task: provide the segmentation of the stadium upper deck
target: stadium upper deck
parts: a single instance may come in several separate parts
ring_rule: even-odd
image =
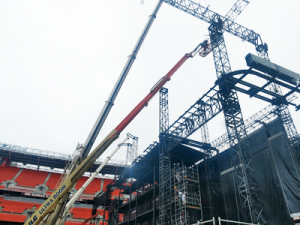
[[[26,147],[22,147],[17,145],[13,145],[2,143],[0,141],[0,164],[2,159],[7,158],[9,162],[19,162],[19,163],[36,165],[39,167],[43,166],[44,167],[48,167],[50,172],[51,169],[64,169],[70,160],[71,160],[72,156],[68,154],[49,151],[35,149]],[[104,167],[101,172],[103,174],[118,175],[123,173],[126,166],[126,162],[121,160],[115,160],[111,159]],[[87,172],[94,172],[105,159],[99,158],[94,164]]]

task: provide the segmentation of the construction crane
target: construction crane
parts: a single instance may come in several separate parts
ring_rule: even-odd
[[[120,134],[125,128],[138,114],[149,102],[165,83],[170,80],[171,76],[181,67],[188,58],[192,58],[199,52],[200,48],[200,43],[192,52],[184,55],[171,70],[154,85],[151,89],[149,93],[123,120],[118,126],[109,133],[106,137],[81,163],[78,167],[73,170],[70,174],[49,197],[23,225],[35,225],[42,221],[48,214],[54,211],[61,198],[65,198],[69,191],[80,178],[91,166],[100,155],[118,138]]]
[[[59,181],[58,185],[66,179],[72,171],[76,170],[75,169],[82,160],[87,157],[106,119],[123,84],[139,51],[151,27],[162,4],[162,0],[159,0],[152,14],[149,18],[137,42],[122,71],[109,97],[105,103],[100,114],[97,119],[90,133],[89,134],[87,139],[83,145],[78,145],[75,151],[73,160],[72,161],[65,170],[66,172]],[[61,201],[53,214],[47,218],[50,225],[53,225],[60,215],[62,214],[63,208],[66,203],[67,198],[59,200]]]
[[[266,58],[268,54],[265,47],[260,35],[254,32],[254,31],[234,22],[228,17],[224,17],[213,11],[191,0],[162,0],[166,3],[197,18],[202,20],[214,26],[215,26],[222,21],[222,28],[221,26],[222,33],[227,32],[233,35],[242,39],[243,40],[255,45],[256,50],[261,57]]]

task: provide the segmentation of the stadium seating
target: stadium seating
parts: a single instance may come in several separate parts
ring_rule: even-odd
[[[91,217],[91,215],[92,209],[82,208],[75,208],[70,212],[73,214],[73,218],[78,219],[87,219]]]
[[[13,214],[0,213],[0,218],[2,222],[24,222],[27,217],[27,215],[19,215],[15,214],[11,215]]]
[[[23,170],[20,174],[15,180],[16,181],[18,186],[34,187],[37,185],[43,184],[45,180],[48,175],[48,172],[39,171],[26,169],[23,169]]]
[[[14,201],[6,200],[2,199],[1,202],[0,206],[4,207],[3,208],[1,212],[18,213],[20,214],[24,212],[25,209],[32,209],[34,205],[35,206],[38,208],[41,204],[37,203],[22,202],[18,201]]]
[[[48,186],[50,190],[54,190],[58,181],[62,174],[56,173],[51,173],[51,174],[47,182],[46,181],[46,186]]]
[[[4,197],[0,197],[0,205],[2,208],[0,214],[0,221],[15,222],[22,222],[26,219],[25,210],[28,209],[38,209],[41,205],[40,203],[24,202],[24,200],[18,201],[4,200]],[[10,191],[14,191],[30,193],[34,191],[34,186],[42,184],[46,181],[45,180],[49,174],[49,172],[25,169],[25,167],[15,180],[17,186],[11,186],[9,189]],[[86,189],[82,198],[84,199],[93,198],[96,193],[101,189],[102,178],[95,178]],[[0,181],[12,180],[15,175],[19,172],[21,168],[7,166],[5,167],[0,167]],[[92,208],[80,208],[76,207],[70,212],[73,214],[73,218],[76,220],[80,219],[82,223],[82,221],[91,217]],[[49,189],[45,194],[50,195],[55,188],[59,179],[62,175],[58,173],[51,173],[48,180],[47,179],[46,185]],[[89,177],[81,177],[75,186],[77,190],[84,184]],[[111,183],[112,179],[103,179],[103,189],[106,190],[106,186]],[[65,225],[78,225],[81,223],[77,221],[68,220]],[[108,220],[108,213],[103,211],[99,209],[98,211],[100,215],[105,217],[106,220]],[[119,190],[116,190],[111,193],[113,197],[119,196]],[[6,187],[4,185],[0,185],[0,189],[4,189]],[[107,222],[99,222],[103,225],[107,225]]]
[[[89,185],[84,192],[84,193],[91,194],[95,194],[95,192],[100,191],[101,185],[101,179],[97,178],[95,178]]]
[[[100,191],[101,183],[101,179],[97,178],[95,178],[88,186],[83,193],[90,194],[96,195],[95,194],[95,192]],[[75,187],[77,190],[87,181],[89,177],[81,177],[76,184]]]
[[[76,207],[70,212],[73,214],[73,218],[76,219],[87,219],[91,217],[92,209],[90,208],[80,208]],[[101,213],[99,214],[102,215],[103,215],[103,210],[98,209],[97,212]]]
[[[66,221],[65,224],[66,225],[80,225],[82,222]],[[88,224],[88,223],[87,222],[87,224]]]
[[[7,166],[8,167],[0,167],[0,183],[4,182],[2,181],[12,180],[15,175],[20,171],[20,168]]]

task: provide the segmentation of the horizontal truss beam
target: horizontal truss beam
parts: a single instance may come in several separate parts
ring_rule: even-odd
[[[199,4],[194,2],[190,0],[164,0],[164,2],[176,8],[189,14],[210,24],[214,23],[212,22],[217,22],[218,17],[219,18],[223,21],[223,30],[233,35],[242,39],[243,40],[255,45],[255,46],[262,45],[263,43],[261,38],[260,35],[249,29],[241,25],[234,22],[228,18],[227,18],[216,13],[208,9],[208,7],[204,7]]]

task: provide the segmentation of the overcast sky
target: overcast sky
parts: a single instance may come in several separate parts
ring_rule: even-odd
[[[143,5],[140,0],[43,0],[0,0],[0,125],[0,142],[56,152],[73,153],[77,142],[84,143],[124,66],[150,15],[158,0],[145,0]],[[113,129],[118,125],[149,91],[154,84],[171,69],[184,54],[192,51],[207,36],[209,24],[164,3],[157,16],[107,119],[96,141],[97,145]],[[293,0],[252,0],[242,14],[235,21],[260,34],[264,42],[268,43],[271,61],[300,74],[299,45],[300,2]],[[187,61],[172,78],[166,86],[169,90],[170,125],[215,84],[216,77],[212,53],[205,58],[197,56]],[[151,142],[158,140],[159,125],[158,94],[123,132],[120,137],[101,157],[106,156],[123,138],[127,132],[139,137],[139,153],[143,152]],[[232,70],[247,69],[244,57],[250,52],[256,54],[254,46],[229,34],[224,34]],[[247,96],[239,94],[244,120],[269,104],[259,100],[251,99]],[[210,4],[210,9],[222,15],[226,14],[236,0],[194,0],[205,6]],[[211,141],[226,132],[223,116],[221,113],[208,124]],[[296,126],[300,132],[300,111],[296,112],[293,106],[289,108]],[[113,158],[125,159],[125,148]],[[195,140],[201,141],[201,133],[197,132],[191,137]]]

